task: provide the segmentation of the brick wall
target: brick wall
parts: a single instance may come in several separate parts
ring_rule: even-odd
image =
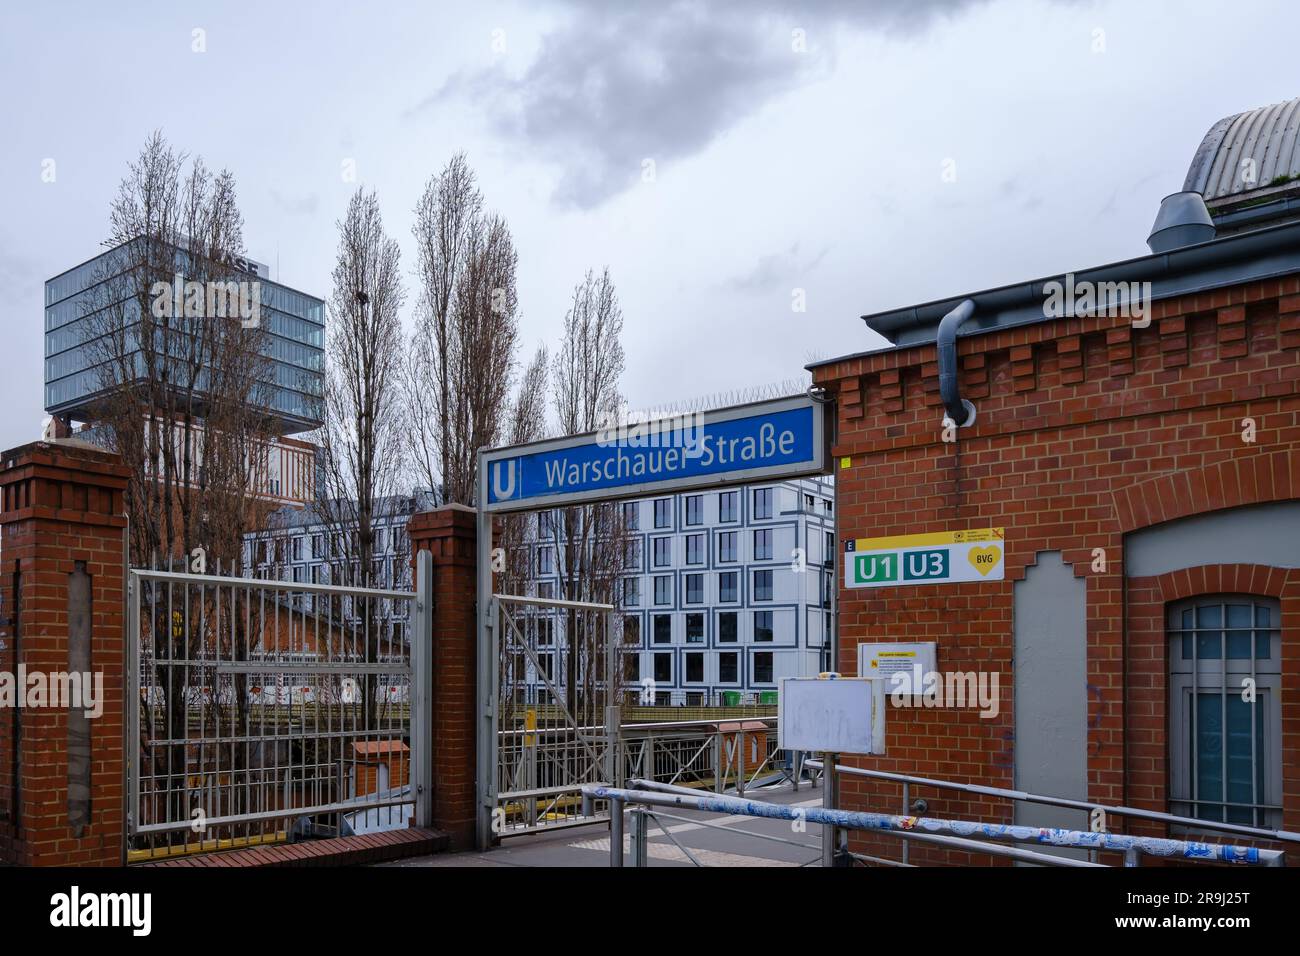
[[[0,861],[25,865],[118,865],[123,861],[124,791],[123,743],[125,526],[123,495],[128,475],[116,456],[72,446],[36,443],[3,453],[0,475],[0,670],[15,675],[20,666],[43,673],[69,671],[69,576],[82,571],[90,577],[90,668],[103,674],[103,715],[89,722],[90,744],[89,814],[84,827],[69,819],[68,708],[0,709]]]
[[[413,515],[407,525],[413,568],[421,550],[428,550],[433,558],[434,598],[431,636],[412,634],[412,640],[430,639],[433,647],[432,732],[433,826],[449,834],[453,850],[473,848],[475,840],[476,747],[475,724],[477,630],[475,625],[476,581],[476,512],[461,505],[450,505]]]
[[[1295,571],[1209,567],[1165,581],[1124,579],[1123,534],[1161,522],[1233,506],[1300,498],[1300,278],[1292,277],[1155,303],[1149,328],[1134,328],[1125,317],[1065,318],[958,340],[961,395],[977,404],[978,418],[954,443],[943,443],[935,346],[920,346],[834,361],[814,369],[814,379],[838,399],[835,453],[840,539],[1004,526],[1006,580],[933,586],[840,590],[840,671],[854,672],[857,643],[866,640],[938,640],[941,671],[997,669],[1002,676],[998,718],[984,721],[976,712],[890,707],[886,757],[870,759],[871,768],[1007,787],[1013,786],[1012,614],[1014,585],[1042,551],[1057,550],[1087,584],[1088,799],[1166,810],[1164,604],[1174,594],[1208,593],[1226,583],[1283,599],[1283,730],[1285,827],[1300,828],[1300,684],[1300,622]],[[1007,801],[925,791],[929,815],[1011,821]],[[850,778],[843,783],[847,808],[900,811],[901,788]],[[911,859],[962,859],[916,844]],[[898,842],[873,841],[870,852],[897,857]],[[1245,417],[1257,425],[1253,444],[1241,439]],[[1106,571],[1093,572],[1094,549],[1104,549]]]

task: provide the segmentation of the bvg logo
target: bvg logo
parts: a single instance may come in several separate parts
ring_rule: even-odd
[[[498,501],[507,500],[513,497],[516,491],[516,473],[517,463],[513,460],[494,462],[492,468],[492,480],[493,500]]]

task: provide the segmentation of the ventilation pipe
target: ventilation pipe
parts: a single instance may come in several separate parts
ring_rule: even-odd
[[[1182,191],[1166,196],[1162,201],[1150,234],[1147,243],[1152,252],[1158,254],[1194,244],[1213,240],[1217,234],[1215,226],[1201,194],[1193,191]]]
[[[937,353],[941,399],[948,419],[959,427],[968,426],[974,422],[976,411],[971,401],[960,398],[956,348],[956,339],[959,327],[974,315],[975,303],[970,299],[966,299],[944,316],[939,325],[937,336]]]

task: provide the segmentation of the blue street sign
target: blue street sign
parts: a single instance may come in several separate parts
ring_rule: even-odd
[[[823,406],[804,396],[698,413],[689,413],[649,422],[625,424],[580,436],[483,451],[479,480],[487,480],[487,511],[502,511],[549,507],[583,501],[669,493],[693,487],[739,484],[771,478],[820,474],[826,470]]]

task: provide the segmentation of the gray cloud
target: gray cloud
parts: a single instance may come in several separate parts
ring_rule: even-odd
[[[967,8],[983,0],[825,0],[814,5],[777,0],[681,0],[613,6],[598,0],[555,0],[569,15],[565,23],[544,37],[537,57],[519,77],[496,70],[457,73],[441,89],[409,111],[411,116],[451,99],[471,101],[500,133],[562,168],[555,201],[585,209],[595,207],[639,180],[644,159],[654,159],[657,168],[701,151],[718,135],[771,100],[822,74],[829,68],[837,28],[911,33],[924,29],[938,16]],[[807,52],[795,52],[795,29],[804,30]]]
[[[298,215],[314,215],[319,205],[319,196],[315,193],[309,193],[301,197],[282,196],[278,190],[272,189],[270,195],[277,208],[289,214]]]
[[[801,258],[799,254],[800,243],[796,242],[786,251],[761,256],[753,269],[743,275],[732,278],[726,285],[732,289],[740,291],[767,291],[783,285],[796,284],[819,264],[829,250],[825,248],[810,258]]]

